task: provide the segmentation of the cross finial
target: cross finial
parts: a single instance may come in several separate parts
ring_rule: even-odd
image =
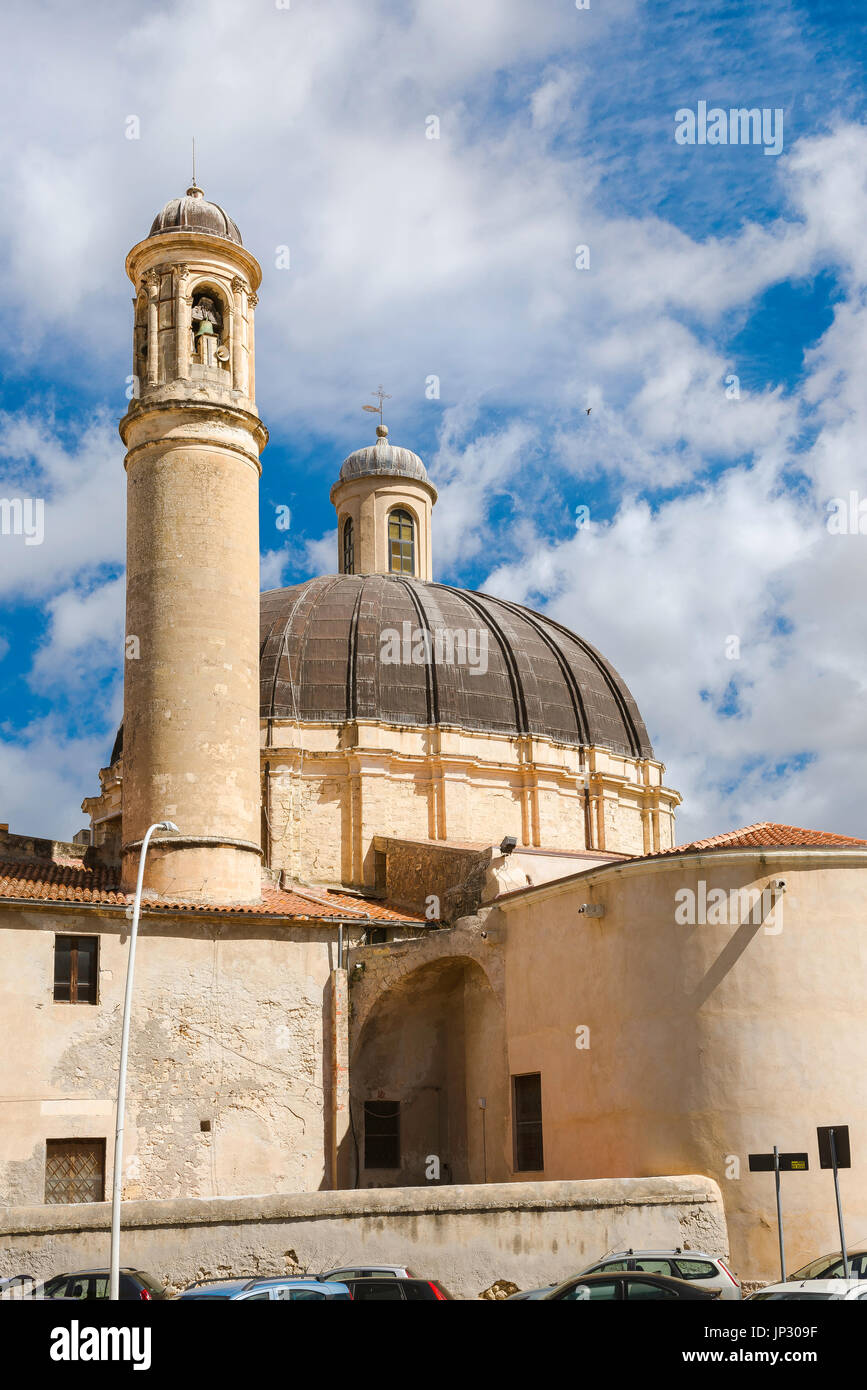
[[[391,399],[390,395],[385,392],[381,384],[377,389],[370,393],[379,400],[379,405],[375,406],[370,404],[366,404],[361,408],[371,413],[378,413],[380,418],[380,425],[383,425],[383,404],[385,399]]]

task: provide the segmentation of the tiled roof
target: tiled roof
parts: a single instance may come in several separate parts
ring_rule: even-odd
[[[217,914],[276,917],[327,922],[345,920],[391,923],[425,923],[424,917],[350,894],[295,885],[289,890],[264,885],[261,902],[247,905],[211,904],[206,905],[143,899],[142,909],[212,915]],[[0,901],[59,903],[78,903],[96,906],[125,907],[132,903],[134,895],[120,890],[117,870],[104,868],[83,868],[53,861],[39,862],[0,862]]]
[[[657,852],[647,858],[695,851],[734,848],[852,848],[867,847],[867,840],[769,822],[761,822],[715,836]]]

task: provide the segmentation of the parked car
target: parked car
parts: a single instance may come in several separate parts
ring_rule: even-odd
[[[520,1290],[510,1296],[504,1301],[523,1301],[543,1299],[557,1287],[556,1285],[550,1285],[526,1290]]]
[[[349,1301],[353,1296],[346,1284],[336,1281],[330,1281],[324,1285],[315,1276],[308,1278],[245,1278],[198,1281],[175,1297],[181,1300],[303,1301]]]
[[[414,1272],[404,1265],[364,1264],[359,1263],[351,1266],[344,1266],[326,1271],[317,1276],[320,1280],[324,1281],[374,1277],[383,1278],[405,1278],[414,1279],[418,1277]]]
[[[36,1280],[30,1274],[20,1274],[11,1276],[0,1278],[0,1298],[7,1299],[29,1297],[36,1286]]]
[[[648,1249],[611,1252],[579,1273],[584,1274],[621,1271],[659,1274],[691,1282],[696,1281],[704,1288],[718,1288],[721,1300],[741,1300],[742,1294],[739,1282],[720,1258],[702,1251],[675,1249]]]
[[[350,1290],[355,1301],[445,1301],[452,1300],[453,1296],[439,1281],[422,1279],[413,1277],[405,1278],[391,1274],[381,1277],[348,1278],[345,1282]]]
[[[84,1300],[105,1299],[109,1297],[110,1273],[108,1269],[92,1269],[78,1272],[57,1275],[34,1288],[32,1296],[37,1299],[69,1299]],[[119,1296],[122,1301],[145,1300],[161,1300],[167,1297],[164,1287],[152,1276],[140,1270],[121,1269],[119,1284]]]
[[[845,1278],[842,1255],[840,1251],[819,1257],[787,1277],[787,1282],[793,1282],[816,1279]],[[848,1253],[849,1277],[856,1279],[867,1279],[867,1251],[860,1249]]]
[[[545,1296],[545,1300],[592,1301],[640,1301],[655,1300],[716,1301],[721,1297],[718,1287],[702,1287],[693,1282],[660,1274],[622,1271],[607,1271],[573,1277],[556,1287]]]
[[[823,1278],[805,1279],[798,1282],[787,1281],[767,1286],[748,1296],[747,1301],[803,1301],[812,1300],[835,1301],[867,1301],[867,1279]]]

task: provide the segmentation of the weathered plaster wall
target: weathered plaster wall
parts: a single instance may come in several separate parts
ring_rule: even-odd
[[[472,1299],[501,1278],[525,1289],[566,1278],[610,1249],[647,1244],[691,1246],[726,1255],[728,1238],[717,1184],[699,1176],[684,1177],[592,1182],[559,1182],[326,1193],[211,1201],[133,1202],[124,1207],[120,1261],[145,1269],[177,1290],[198,1278],[238,1275],[315,1273],[350,1261],[407,1262],[421,1276],[440,1279],[455,1294]],[[108,1264],[110,1211],[106,1204],[87,1206],[17,1209],[0,1213],[0,1275],[27,1270],[41,1278],[65,1271]]]
[[[336,927],[272,927],[252,920],[222,923],[168,917],[143,919],[137,957],[129,1070],[124,1193],[125,1198],[223,1195],[314,1190],[327,1183],[325,1118],[330,1077],[327,986],[336,955]],[[0,909],[0,1009],[5,1039],[0,1058],[0,1203],[39,1203],[44,1195],[45,1140],[49,1138],[106,1138],[109,1171],[113,1152],[114,1102],[128,944],[125,914],[21,908]],[[100,936],[100,994],[97,1006],[53,1002],[53,952],[56,931]],[[201,1120],[211,1120],[211,1133],[201,1132]]]
[[[490,939],[503,932],[505,959],[505,1017],[510,1073],[541,1072],[546,1179],[704,1172],[720,1182],[726,1205],[735,1267],[745,1279],[769,1279],[778,1267],[773,1177],[748,1172],[749,1152],[809,1151],[811,1172],[783,1177],[789,1268],[839,1246],[830,1176],[817,1168],[816,1125],[850,1123],[854,1155],[867,1150],[867,1079],[862,1062],[866,1041],[867,946],[862,912],[867,863],[810,852],[757,851],[599,868],[566,885],[550,885],[500,903],[485,920]],[[776,878],[786,880],[779,931],[752,923],[679,925],[674,917],[680,889],[763,887]],[[854,1169],[840,1177],[845,1215],[852,1236],[867,1228],[867,1194]],[[579,916],[578,905],[590,901],[604,906],[604,917]],[[576,1047],[578,1027],[589,1028],[589,1047]]]

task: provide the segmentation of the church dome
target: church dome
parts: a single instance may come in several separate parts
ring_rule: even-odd
[[[193,183],[183,198],[170,200],[154,220],[148,236],[177,231],[198,231],[233,241],[239,245],[243,244],[240,232],[236,224],[220,206],[205,199],[202,190]]]
[[[262,719],[336,723],[366,719],[411,726],[441,725],[514,737],[530,734],[573,745],[595,745],[632,757],[653,757],[650,741],[635,701],[617,672],[591,645],[556,622],[520,605],[487,595],[397,575],[346,575],[324,576],[261,595],[260,710]],[[487,634],[486,670],[481,666],[479,645],[469,648],[478,671],[470,661],[394,662],[381,659],[385,629],[407,636],[425,629]]]
[[[354,478],[380,474],[413,479],[430,484],[426,468],[421,459],[410,450],[390,444],[388,440],[388,427],[380,424],[377,428],[377,440],[375,444],[356,450],[345,459],[341,467],[338,481],[343,482]]]

